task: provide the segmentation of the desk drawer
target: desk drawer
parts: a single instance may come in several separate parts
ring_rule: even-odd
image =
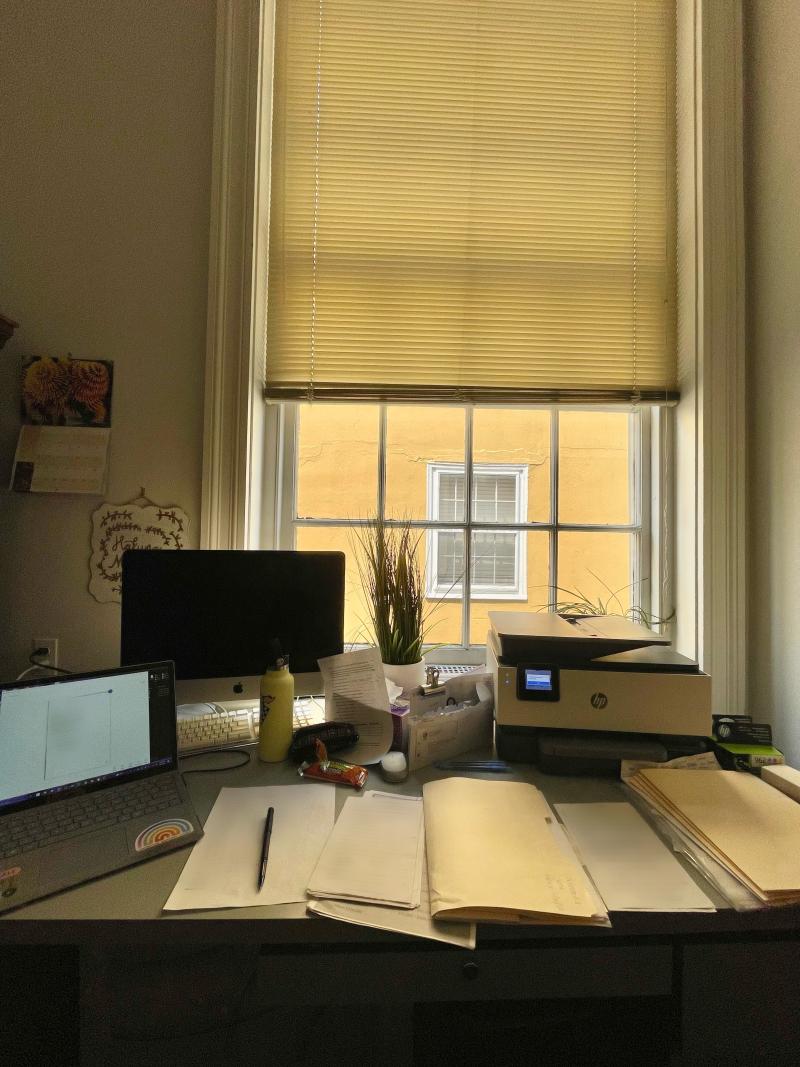
[[[450,949],[428,951],[373,949],[355,952],[328,948],[318,952],[284,953],[265,948],[259,962],[258,998],[261,1003],[411,1003],[433,1000],[530,999],[549,997],[640,996],[670,995],[672,988],[672,948],[668,945],[613,945],[553,947],[533,945],[524,947],[480,949],[474,952]]]

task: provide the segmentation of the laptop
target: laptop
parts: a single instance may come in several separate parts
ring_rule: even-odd
[[[0,685],[0,913],[105,874],[191,844],[204,834],[177,768],[176,716],[173,663],[159,662],[104,671],[44,678]]]

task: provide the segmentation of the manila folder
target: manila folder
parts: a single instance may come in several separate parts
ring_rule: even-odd
[[[526,783],[486,781],[455,777],[424,784],[423,796],[431,907],[433,918],[443,920],[519,923],[608,925],[608,918],[584,871],[562,836],[555,832],[553,814],[537,787]]]

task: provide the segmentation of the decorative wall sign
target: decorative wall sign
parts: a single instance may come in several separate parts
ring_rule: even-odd
[[[93,513],[91,546],[89,591],[98,602],[119,602],[121,598],[121,561],[123,552],[129,549],[180,549],[184,547],[189,518],[180,507],[156,504],[145,497],[143,489],[140,496],[128,503],[120,504],[104,503]]]

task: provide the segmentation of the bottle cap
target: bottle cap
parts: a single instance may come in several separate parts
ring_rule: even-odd
[[[268,642],[267,649],[267,670],[278,670],[288,666],[288,655],[284,654],[281,642],[278,638],[273,638]]]

